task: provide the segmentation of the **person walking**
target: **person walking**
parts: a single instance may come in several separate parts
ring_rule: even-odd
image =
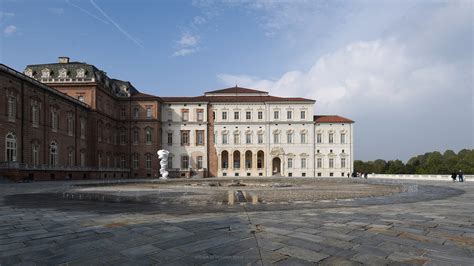
[[[451,177],[454,183],[456,180],[457,174],[454,172],[452,172]]]
[[[464,182],[463,178],[463,174],[462,170],[459,170],[459,172],[458,176],[459,182]]]

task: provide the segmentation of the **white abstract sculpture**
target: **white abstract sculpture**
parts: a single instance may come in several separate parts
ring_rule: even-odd
[[[165,150],[159,150],[157,153],[159,157],[160,161],[160,167],[161,165],[160,172],[161,176],[160,179],[168,179],[168,174],[169,174],[166,168],[168,164],[169,151]]]

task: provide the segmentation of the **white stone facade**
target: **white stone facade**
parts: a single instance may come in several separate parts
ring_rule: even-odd
[[[196,175],[206,169],[208,164],[207,159],[207,103],[166,102],[162,106],[161,114],[162,128],[162,148],[170,152],[168,160],[168,169],[178,171],[178,170],[187,171],[193,170]]]
[[[231,88],[213,92],[197,97],[164,97],[162,107],[163,149],[170,150],[170,167],[184,171],[189,170],[193,171],[197,170],[212,171],[214,165],[215,171],[214,175],[219,177],[250,176],[291,176],[295,177],[308,176],[345,176],[353,170],[353,121],[337,116],[313,116],[315,100],[296,98],[282,98],[270,96],[265,92],[239,88]],[[204,132],[204,146],[197,138],[197,131]],[[182,143],[182,134],[189,132],[189,144]],[[183,156],[188,156],[190,164],[183,163]],[[170,138],[167,134],[172,134],[172,143],[168,143]],[[198,155],[202,163],[197,163]],[[318,133],[321,137],[318,143]],[[190,169],[184,169],[187,165]]]

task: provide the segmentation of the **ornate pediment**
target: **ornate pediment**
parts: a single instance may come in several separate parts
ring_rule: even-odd
[[[284,149],[280,147],[281,148],[272,148],[272,149],[270,153],[273,156],[284,155]]]

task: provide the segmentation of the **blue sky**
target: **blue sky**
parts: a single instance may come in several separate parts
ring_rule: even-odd
[[[473,1],[224,1],[192,1],[58,0],[54,1],[0,0],[0,61],[20,71],[28,64],[55,62],[58,56],[70,56],[71,60],[88,62],[107,72],[110,77],[131,81],[140,91],[163,96],[200,95],[204,91],[217,89],[237,84],[270,91],[273,95],[306,97],[316,99],[315,114],[339,114],[356,120],[356,155],[358,159],[407,159],[414,155],[434,150],[474,148],[473,84],[474,62],[473,43]]]

